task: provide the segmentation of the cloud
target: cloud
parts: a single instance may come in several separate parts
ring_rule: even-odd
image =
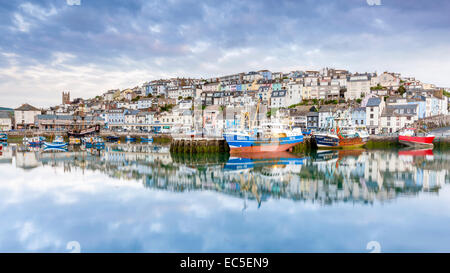
[[[444,11],[450,9],[450,3],[446,1],[423,2],[419,1],[383,1],[381,6],[369,6],[365,0],[337,1],[312,0],[296,1],[225,1],[213,0],[205,2],[190,0],[165,1],[159,0],[150,1],[136,0],[125,1],[113,0],[101,0],[84,2],[80,8],[69,8],[65,1],[38,0],[26,2],[17,0],[9,2],[0,12],[1,28],[0,52],[14,53],[17,57],[11,58],[0,55],[0,93],[9,93],[11,89],[32,88],[36,92],[47,93],[62,86],[83,97],[101,93],[116,84],[115,88],[126,88],[122,84],[137,85],[162,75],[179,76],[208,77],[263,68],[276,71],[337,65],[352,70],[366,71],[375,70],[382,71],[398,67],[400,73],[410,72],[420,80],[433,81],[440,85],[449,85],[447,66],[436,58],[436,54],[444,54],[450,43],[450,19]],[[58,74],[65,84],[48,85],[54,80],[43,80],[37,83],[36,71],[45,75]],[[17,89],[17,96],[9,95],[9,99],[1,101],[9,106],[15,106],[21,103],[23,91]],[[60,99],[34,96],[28,97],[33,102],[47,106]],[[429,70],[421,68],[422,63],[440,67],[440,71],[431,66]],[[94,69],[97,77],[85,74],[86,69]],[[117,75],[120,79],[112,80],[101,76]],[[31,77],[16,75],[17,71],[22,71]],[[412,67],[404,67],[406,62]]]
[[[66,0],[68,6],[69,5],[71,6],[76,5],[81,5],[81,0]]]

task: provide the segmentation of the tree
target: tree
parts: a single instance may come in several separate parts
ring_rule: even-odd
[[[402,96],[403,96],[403,95],[406,91],[405,87],[402,85],[398,88],[397,92]]]

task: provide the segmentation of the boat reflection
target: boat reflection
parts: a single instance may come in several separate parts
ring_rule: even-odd
[[[146,188],[179,192],[194,191],[213,191],[249,200],[256,200],[258,206],[270,199],[285,199],[329,205],[340,202],[348,202],[370,204],[376,201],[384,202],[403,196],[415,196],[424,192],[438,193],[444,183],[449,183],[450,153],[436,152],[429,150],[376,151],[358,150],[322,150],[310,155],[295,155],[287,152],[258,154],[242,154],[230,156],[226,154],[193,155],[189,154],[170,154],[168,147],[136,144],[109,144],[102,150],[54,151],[32,151],[9,148],[5,149],[0,157],[0,164],[15,164],[16,168],[30,169],[49,166],[55,168],[63,168],[65,172],[75,172],[87,170],[98,170],[110,177],[139,182]]]

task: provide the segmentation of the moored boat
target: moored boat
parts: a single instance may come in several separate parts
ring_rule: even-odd
[[[316,143],[319,148],[325,147],[328,148],[354,148],[363,146],[367,141],[361,137],[358,133],[344,133],[340,131],[339,127],[337,127],[336,131],[321,133],[316,133],[313,135]]]
[[[287,151],[296,145],[303,142],[303,135],[293,135],[289,136],[285,133],[281,133],[260,137],[247,131],[241,132],[235,131],[233,132],[228,132],[223,135],[230,148],[230,153],[242,153],[265,152],[276,152]]]
[[[413,147],[419,146],[433,147],[433,141],[435,137],[435,136],[424,132],[420,134],[416,128],[408,128],[404,130],[399,134],[399,142],[405,145]]]
[[[63,140],[65,139],[61,136],[57,136],[54,140],[55,141],[49,142],[45,142],[43,143],[46,148],[62,148],[67,147],[68,143]]]

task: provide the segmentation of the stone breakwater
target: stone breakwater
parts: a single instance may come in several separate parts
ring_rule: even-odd
[[[175,153],[222,153],[229,152],[229,147],[224,139],[193,139],[186,138],[184,139],[172,139],[170,147],[170,152]]]

